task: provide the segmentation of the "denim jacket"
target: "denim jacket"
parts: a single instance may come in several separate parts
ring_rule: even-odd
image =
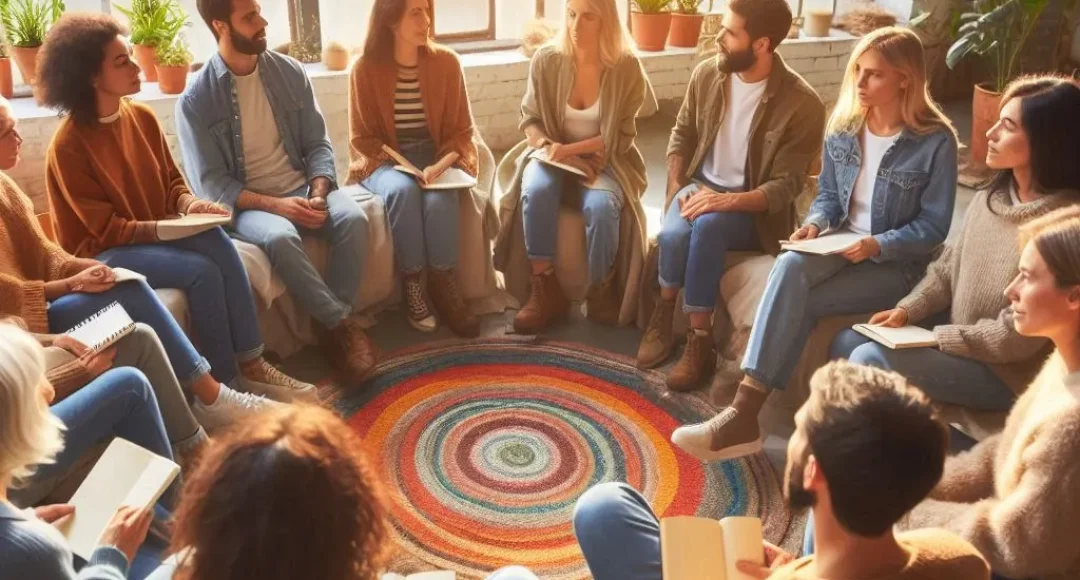
[[[886,152],[879,167],[871,204],[871,232],[882,250],[874,262],[909,261],[928,263],[934,251],[947,237],[952,219],[957,187],[957,143],[950,130],[942,129],[921,135],[905,129],[897,140]],[[811,206],[805,224],[817,226],[822,232],[841,228],[848,219],[851,196],[861,167],[862,153],[859,134],[836,133],[826,136],[818,194]]]
[[[193,192],[202,198],[234,206],[247,181],[243,152],[240,112],[233,75],[219,54],[215,54],[193,78],[177,102],[175,117],[183,160],[183,170]],[[305,173],[308,182],[319,176],[327,177],[336,189],[336,175],[333,151],[322,114],[315,99],[311,84],[301,64],[293,58],[267,50],[257,58],[260,76],[289,160],[294,168]]]

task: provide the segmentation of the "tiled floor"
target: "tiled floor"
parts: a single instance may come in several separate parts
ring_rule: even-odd
[[[639,123],[639,146],[646,161],[650,184],[642,199],[649,222],[649,233],[652,237],[658,231],[664,198],[666,173],[665,154],[668,136],[674,121],[670,115],[658,115]],[[547,339],[579,342],[631,357],[635,356],[642,332],[636,328],[611,328],[593,324],[586,320],[576,310],[570,321],[544,334]],[[401,312],[385,312],[379,316],[378,323],[371,331],[371,336],[382,349],[389,351],[433,340],[454,338],[445,327],[434,334],[426,335],[412,329],[405,320]],[[763,425],[767,435],[765,445],[767,454],[779,474],[783,473],[787,443],[793,429],[791,412],[767,406],[763,419]],[[309,348],[285,360],[285,368],[302,379],[315,380],[327,375],[328,370],[322,357],[314,348]],[[514,312],[508,312],[502,315],[488,315],[483,321],[482,335],[486,337],[503,336]],[[945,108],[955,120],[963,139],[970,133],[970,106],[966,103],[957,103]],[[974,194],[970,189],[960,187],[958,193],[951,235],[959,231],[964,211]],[[801,535],[801,519],[797,519],[789,534],[790,546],[795,548]]]

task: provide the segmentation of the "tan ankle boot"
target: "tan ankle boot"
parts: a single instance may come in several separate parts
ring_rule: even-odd
[[[569,303],[553,270],[544,273],[531,275],[531,290],[529,299],[514,317],[514,330],[520,334],[535,334],[556,321],[565,319],[569,312]]]
[[[617,325],[619,316],[621,301],[617,295],[615,280],[615,268],[612,269],[600,284],[590,285],[586,299],[588,319],[598,323],[613,326]]]
[[[326,331],[321,338],[322,345],[331,364],[344,379],[355,383],[363,380],[381,357],[378,348],[365,333],[358,321],[349,316],[337,326]]]
[[[454,270],[432,270],[428,273],[428,293],[441,319],[456,335],[471,338],[479,335],[479,320],[469,309],[461,295],[456,280],[456,274]]]
[[[638,367],[643,369],[652,368],[665,362],[670,356],[674,346],[672,324],[676,301],[657,298],[655,306],[647,328],[640,344],[636,359]]]
[[[670,390],[679,392],[692,390],[700,386],[701,382],[712,374],[715,367],[716,357],[715,346],[711,333],[699,335],[691,328],[687,335],[687,342],[681,358],[667,376],[667,386]]]

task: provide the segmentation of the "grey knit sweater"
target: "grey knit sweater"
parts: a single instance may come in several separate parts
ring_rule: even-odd
[[[125,555],[114,547],[100,547],[93,552],[88,563],[76,574],[73,567],[73,555],[57,529],[31,515],[19,510],[9,503],[0,501],[0,580],[123,580],[127,578],[129,564]]]
[[[1034,377],[1051,348],[1048,339],[1018,335],[1013,325],[1012,315],[1004,290],[1018,273],[1019,251],[1017,236],[1019,227],[1029,221],[1066,205],[1080,201],[1079,193],[1068,191],[1057,192],[1028,203],[1014,204],[1008,191],[979,191],[968,208],[961,235],[947,243],[939,257],[930,264],[923,279],[898,305],[907,311],[910,325],[949,309],[950,324],[934,327],[934,333],[942,352],[986,363],[1008,385],[1017,393],[1022,392]]]

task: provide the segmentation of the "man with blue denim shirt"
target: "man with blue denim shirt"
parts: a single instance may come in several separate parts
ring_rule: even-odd
[[[711,329],[720,280],[725,271],[725,254],[730,251],[761,251],[779,253],[778,240],[788,237],[795,226],[794,201],[820,151],[825,122],[824,104],[806,81],[788,67],[775,49],[791,29],[792,13],[785,0],[731,0],[716,40],[718,54],[700,64],[692,76],[668,146],[668,184],[665,216],[658,238],[658,261],[661,292],[638,351],[637,364],[644,369],[663,364],[674,350],[672,321],[679,290],[685,287],[683,311],[690,315],[690,327],[682,357],[667,375],[667,387],[675,391],[692,390],[710,375],[717,359]]]
[[[333,152],[322,116],[303,66],[292,58],[267,50],[265,24],[256,0],[198,0],[198,10],[217,40],[219,50],[194,77],[176,105],[176,120],[187,179],[197,196],[227,205],[234,210],[233,229],[237,236],[262,248],[290,292],[317,323],[318,334],[333,365],[350,380],[360,379],[376,363],[377,351],[352,314],[364,264],[368,233],[366,216],[347,190],[337,189]],[[315,233],[327,239],[331,248],[325,281],[304,251],[300,232]]]

